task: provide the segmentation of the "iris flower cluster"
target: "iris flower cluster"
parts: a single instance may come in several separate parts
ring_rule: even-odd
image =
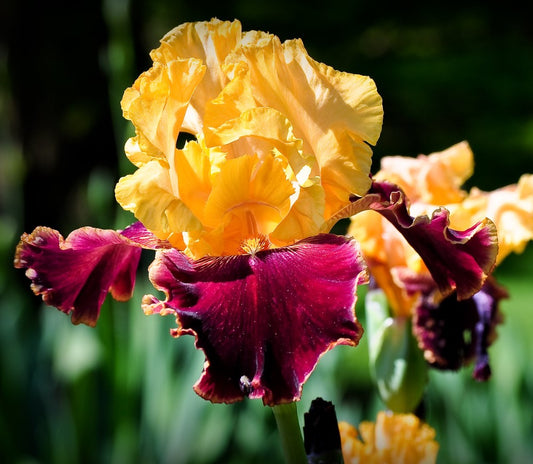
[[[491,374],[487,349],[496,337],[496,326],[504,320],[499,308],[499,301],[507,296],[506,290],[490,275],[481,288],[470,296],[442,293],[433,280],[424,261],[387,222],[378,216],[365,212],[352,218],[349,233],[358,238],[367,264],[378,288],[385,292],[393,317],[412,319],[413,332],[426,360],[431,366],[440,369],[455,370],[474,362],[473,377],[480,381],[487,380]],[[380,171],[375,175],[375,179],[386,179],[401,187],[410,200],[410,210],[424,215],[445,207],[451,227],[460,229],[489,216],[496,226],[498,240],[497,265],[512,252],[522,252],[533,236],[533,175],[523,175],[517,183],[491,192],[484,192],[474,187],[469,193],[461,189],[462,184],[473,174],[473,154],[467,142],[461,142],[441,152],[415,158],[392,156],[382,158]]]
[[[275,406],[300,400],[303,386],[324,353],[340,344],[356,346],[364,331],[354,311],[358,286],[371,282],[385,291],[395,314],[411,318],[418,343],[430,365],[457,368],[476,358],[476,377],[487,377],[486,348],[493,339],[493,327],[500,319],[496,303],[505,293],[489,277],[494,267],[509,251],[518,251],[531,238],[532,180],[526,176],[518,185],[489,195],[475,190],[467,194],[458,188],[472,169],[471,153],[465,143],[440,154],[415,159],[394,157],[383,159],[381,172],[371,176],[372,145],[377,144],[383,121],[382,99],[370,77],[341,72],[310,58],[300,40],[280,41],[277,36],[259,31],[242,32],[240,23],[215,20],[180,25],[164,36],[159,47],[150,53],[153,63],[125,92],[121,103],[124,117],[132,122],[136,133],[125,145],[126,155],[137,170],[119,180],[114,193],[119,204],[138,220],[122,231],[84,227],[63,238],[58,231],[42,226],[22,236],[16,251],[15,266],[26,270],[33,292],[42,296],[45,302],[70,315],[73,323],[95,326],[106,294],[122,302],[132,295],[142,248],[156,252],[149,270],[150,282],[166,297],[144,296],[141,306],[146,314],[172,315],[177,320],[172,336],[192,335],[206,357],[203,373],[193,388],[201,397],[213,402],[231,403],[247,398],[260,398],[266,406]],[[332,227],[342,218],[351,218],[350,235],[331,234]],[[470,341],[457,346],[453,330],[472,329]],[[509,206],[521,201],[530,218]],[[508,226],[510,216],[522,227]],[[449,320],[462,320],[459,329]]]

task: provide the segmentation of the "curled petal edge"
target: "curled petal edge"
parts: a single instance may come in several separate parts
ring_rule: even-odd
[[[490,219],[486,218],[463,231],[455,230],[449,227],[449,212],[444,208],[435,209],[431,217],[425,215],[414,217],[409,214],[408,200],[401,188],[394,184],[387,182],[373,181],[371,188],[364,197],[354,197],[352,203],[341,210],[328,221],[324,228],[329,229],[339,220],[366,210],[374,210],[389,220],[421,257],[429,270],[440,292],[445,296],[456,290],[458,300],[467,299],[479,291],[494,268],[498,251],[498,244],[496,227]]]

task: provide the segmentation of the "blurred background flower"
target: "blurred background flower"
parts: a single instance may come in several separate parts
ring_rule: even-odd
[[[113,188],[118,178],[134,171],[124,155],[123,144],[134,135],[130,124],[122,118],[120,104],[123,92],[151,62],[148,53],[168,30],[186,21],[239,18],[245,30],[266,30],[284,39],[301,38],[310,56],[339,70],[372,76],[383,99],[385,118],[381,137],[374,151],[373,173],[384,155],[432,153],[467,139],[475,154],[475,172],[463,188],[475,185],[486,192],[513,183],[533,167],[533,39],[528,16],[505,5],[493,8],[474,2],[442,5],[335,1],[325,7],[318,2],[255,1],[195,2],[159,0],[104,0],[63,6],[47,3],[4,2],[0,8],[4,24],[0,45],[0,250],[5,265],[0,271],[0,378],[2,405],[0,415],[0,456],[3,462],[102,463],[142,462],[177,463],[279,462],[278,438],[272,414],[257,401],[246,401],[230,407],[213,405],[198,398],[190,387],[198,376],[203,357],[187,339],[175,341],[167,334],[174,321],[144,316],[140,307],[142,295],[153,290],[139,285],[130,303],[107,302],[97,328],[72,327],[68,318],[44,305],[28,291],[23,273],[12,268],[13,251],[21,233],[42,224],[67,232],[88,223],[98,227],[125,227],[133,218],[114,204]],[[533,321],[530,316],[533,251],[530,244],[523,255],[509,255],[496,271],[511,296],[500,304],[506,322],[498,328],[498,341],[490,350],[493,378],[486,384],[471,381],[471,372],[447,373],[432,371],[423,404],[427,421],[435,430],[439,448],[438,462],[521,463],[532,459],[533,370],[529,355],[533,349]],[[314,397],[321,396],[334,402],[339,419],[355,424],[374,419],[383,406],[371,382],[364,335],[359,348],[340,347],[325,356],[307,383],[299,410],[302,415]]]
[[[381,464],[432,464],[436,462],[439,446],[435,439],[435,431],[413,414],[396,414],[380,411],[377,415],[375,422],[363,421],[356,427],[344,421],[339,424],[340,429],[344,460],[346,464],[372,463]]]

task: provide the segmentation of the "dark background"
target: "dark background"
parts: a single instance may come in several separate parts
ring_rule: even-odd
[[[439,151],[467,139],[475,154],[475,175],[467,184],[490,190],[516,181],[523,172],[533,172],[533,35],[530,16],[510,3],[464,2],[260,1],[195,2],[152,0],[71,2],[9,2],[0,6],[3,23],[0,37],[0,250],[4,269],[0,274],[1,346],[0,455],[15,463],[60,462],[267,462],[278,452],[270,414],[254,404],[210,408],[189,392],[200,372],[203,358],[192,350],[192,340],[173,341],[166,332],[173,322],[136,316],[142,289],[132,302],[131,313],[107,301],[97,330],[68,327],[68,318],[50,309],[43,309],[39,298],[32,296],[22,272],[10,269],[14,248],[21,233],[43,224],[60,230],[65,235],[84,224],[109,228],[132,218],[117,211],[112,190],[119,176],[131,171],[122,149],[132,127],[121,117],[120,102],[123,92],[151,63],[148,53],[168,30],[185,21],[239,18],[244,30],[258,29],[274,33],[282,39],[302,38],[310,56],[339,70],[372,76],[383,98],[385,115],[382,135],[375,150],[374,172],[382,155],[414,155]],[[514,346],[500,354],[505,371],[490,387],[471,383],[469,375],[438,375],[428,396],[431,424],[437,428],[442,462],[524,462],[532,447],[521,438],[533,435],[532,419],[533,373],[525,368],[531,348],[529,322],[531,251],[527,256],[508,258],[501,275],[519,295],[508,308],[507,331],[499,338],[514,340]],[[379,405],[364,367],[364,346],[359,361],[341,349],[322,363],[315,383],[303,388],[324,395],[331,385],[343,410],[339,415],[355,423],[361,418],[371,420]],[[159,377],[152,371],[154,356],[159,361]],[[463,409],[465,397],[478,405]],[[519,337],[512,330],[515,311],[514,325],[524,330]],[[348,379],[349,366],[360,370]]]

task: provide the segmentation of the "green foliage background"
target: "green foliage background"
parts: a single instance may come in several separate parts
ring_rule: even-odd
[[[113,188],[119,176],[132,171],[121,149],[132,129],[121,116],[119,101],[125,88],[150,64],[148,54],[165,32],[184,21],[239,18],[244,30],[259,29],[277,34],[282,40],[301,37],[311,56],[340,70],[372,76],[384,100],[385,118],[382,136],[375,150],[375,171],[382,155],[412,155],[439,151],[466,138],[476,155],[476,172],[469,184],[488,190],[515,182],[521,173],[533,171],[533,34],[527,14],[507,3],[494,8],[485,2],[402,3],[347,1],[316,2],[256,1],[198,2],[151,0],[102,0],[67,4],[10,2],[0,7],[4,25],[0,45],[0,258],[0,461],[10,463],[163,463],[269,463],[281,461],[273,415],[259,401],[247,401],[231,406],[209,404],[197,397],[190,388],[201,372],[204,357],[194,349],[192,336],[174,340],[168,334],[172,318],[145,317],[139,307],[142,294],[153,292],[145,277],[150,255],[145,255],[133,300],[120,304],[107,299],[97,329],[71,325],[69,318],[33,297],[23,272],[12,269],[13,252],[20,234],[42,224],[59,229],[64,235],[84,225],[118,229],[133,220],[114,205]],[[506,319],[491,353],[494,378],[485,384],[473,382],[469,368],[457,373],[432,372],[424,404],[427,421],[436,429],[441,448],[438,463],[527,463],[533,461],[533,320],[531,316],[533,256],[531,245],[523,255],[509,257],[496,274],[512,296],[501,305]],[[365,338],[357,349],[340,347],[325,355],[306,385],[299,408],[301,416],[317,395],[334,402],[340,419],[355,423],[373,418],[382,407],[369,376]]]

